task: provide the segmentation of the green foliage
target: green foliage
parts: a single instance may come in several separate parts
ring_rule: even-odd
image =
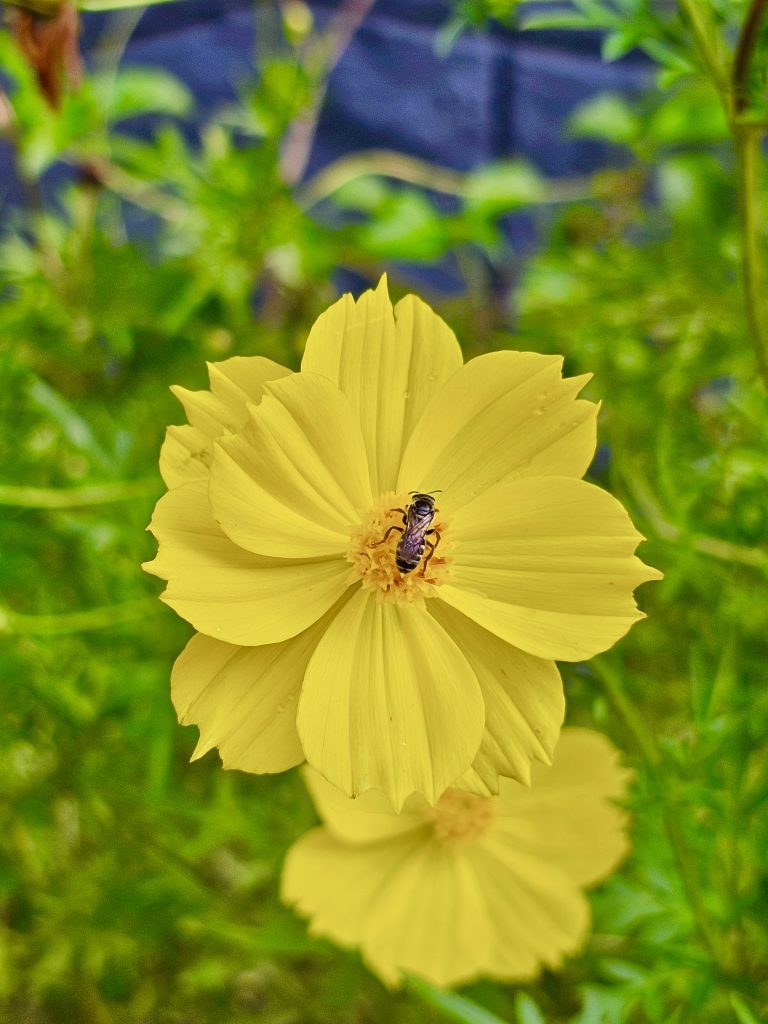
[[[632,102],[601,96],[575,114],[569,131],[623,146],[622,168],[556,187],[519,162],[495,164],[461,176],[378,155],[348,174],[290,189],[280,168],[285,141],[313,100],[319,77],[293,50],[277,48],[254,86],[192,136],[182,123],[193,103],[179,82],[150,69],[104,69],[52,113],[9,37],[0,34],[0,59],[11,78],[12,142],[28,198],[23,210],[7,211],[0,247],[0,500],[3,510],[0,556],[0,666],[6,692],[0,724],[0,1019],[29,1024],[276,1024],[503,1020],[525,1024],[753,1024],[768,1019],[768,815],[767,576],[768,399],[757,378],[740,287],[737,190],[725,112],[680,14],[665,5],[595,1],[575,12],[608,29],[607,57],[639,41],[661,64],[671,89]],[[296,366],[309,325],[332,298],[331,273],[340,263],[374,279],[388,260],[423,262],[454,254],[468,290],[441,307],[469,355],[503,346],[565,353],[568,372],[595,372],[589,395],[604,401],[594,478],[620,497],[649,541],[643,556],[667,575],[640,597],[648,616],[611,654],[566,670],[570,722],[597,726],[620,744],[636,773],[629,806],[634,849],[626,865],[593,895],[594,934],[562,972],[516,988],[488,981],[448,994],[414,980],[400,993],[386,992],[353,954],[313,939],[276,898],[281,855],[315,818],[299,780],[224,773],[214,755],[187,765],[196,738],[176,724],[168,700],[169,669],[190,631],[155,598],[159,587],[138,569],[154,548],[143,530],[161,486],[156,467],[163,427],[182,418],[167,385],[204,386],[204,360],[257,352]],[[498,227],[504,216],[535,209],[543,241],[514,291],[489,285],[508,278],[515,258]],[[731,25],[740,5],[701,5],[713,31]],[[504,4],[464,4],[468,20],[504,16]],[[52,196],[46,171],[54,165],[70,172]],[[127,133],[137,115],[150,138]]]

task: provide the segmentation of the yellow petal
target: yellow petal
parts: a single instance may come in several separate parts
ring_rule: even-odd
[[[370,903],[361,944],[364,958],[385,983],[397,984],[401,971],[416,974],[442,986],[461,984],[487,974],[507,980],[533,979],[544,965],[556,966],[583,942],[589,923],[589,906],[578,888],[557,869],[491,839],[480,842],[444,844],[437,841],[423,842],[393,870]]]
[[[454,786],[485,795],[498,793],[500,776],[516,779],[529,785],[533,758],[549,765],[559,735],[565,709],[563,687],[559,672],[554,662],[537,658],[515,648],[440,601],[432,601],[427,607],[461,649],[477,676],[484,700],[486,716],[483,740],[471,768]]]
[[[247,419],[247,404],[260,402],[264,383],[291,375],[291,370],[264,357],[251,356],[247,357],[234,357],[221,362],[208,364],[211,390],[191,391],[175,385],[170,389],[181,402],[190,423],[212,439],[228,430],[238,430]]]
[[[193,637],[175,663],[171,679],[171,695],[181,724],[196,724],[200,729],[199,755],[217,746],[224,767],[256,773],[280,772],[302,762],[304,758],[295,725],[297,701],[307,664],[318,640],[327,626],[327,616],[297,636],[281,643],[250,647],[236,646],[199,634]]]
[[[282,557],[316,557],[346,553],[350,539],[350,529],[372,502],[365,451],[357,420],[347,399],[335,385],[320,375],[300,373],[265,386],[266,395],[259,406],[251,409],[250,420],[238,434],[223,438],[215,445],[211,473],[210,496],[214,517],[231,539],[242,548],[266,555]]]
[[[161,448],[159,464],[161,476],[169,489],[199,479],[204,479],[208,477],[211,458],[211,441],[209,436],[197,428],[189,425],[173,426],[167,427],[165,439]]]
[[[307,341],[301,370],[319,373],[334,381],[349,398],[360,420],[368,456],[373,492],[377,494],[394,489],[401,456],[416,421],[429,400],[437,391],[443,381],[462,366],[462,355],[453,332],[427,305],[414,296],[407,296],[393,310],[384,276],[375,291],[365,292],[356,303],[348,293],[317,320]]]
[[[310,933],[327,937],[338,944],[347,947],[359,945],[365,928],[365,921],[372,901],[378,891],[421,842],[421,836],[413,833],[386,842],[357,846],[341,843],[324,829],[317,828],[304,835],[287,853],[281,879],[281,898],[310,920]]]
[[[494,828],[507,844],[526,851],[533,857],[556,865],[578,884],[585,885],[593,884],[608,875],[624,858],[629,848],[625,827],[626,815],[613,803],[625,796],[632,775],[621,763],[619,753],[606,737],[590,729],[567,728],[562,731],[552,767],[534,766],[532,788],[524,790],[504,779],[496,807],[497,818]]]
[[[321,617],[341,596],[348,587],[348,564],[341,558],[312,562],[300,562],[254,555],[239,548],[225,535],[212,517],[205,481],[197,481],[172,489],[158,503],[149,527],[160,544],[157,558],[143,566],[147,571],[169,581],[162,599],[200,632],[229,643],[251,646],[280,642],[301,632]]]
[[[422,976],[439,985],[454,985],[485,975],[511,981],[533,979],[543,967],[556,968],[583,943],[589,927],[589,906],[580,888],[612,870],[626,849],[622,814],[610,801],[623,794],[627,779],[608,740],[586,730],[568,729],[556,750],[554,767],[535,766],[531,789],[504,778],[500,795],[485,802],[491,813],[488,831],[445,839],[430,821],[437,811],[419,815],[424,825],[404,832],[397,830],[398,815],[391,811],[392,832],[379,819],[387,816],[383,804],[363,806],[374,794],[351,800],[333,792],[328,783],[312,783],[313,792],[321,792],[320,805],[330,806],[329,820],[340,821],[345,835],[318,828],[289,851],[283,895],[311,918],[311,930],[349,946],[359,946],[367,963],[388,984],[397,984],[405,972]]]
[[[207,476],[211,455],[211,441],[227,430],[237,430],[246,422],[248,402],[257,403],[261,400],[264,383],[288,375],[291,371],[264,357],[236,357],[208,366],[211,391],[192,392],[176,386],[171,389],[181,401],[192,425],[169,427],[160,453],[160,472],[169,488]]]
[[[496,937],[489,928],[488,912],[485,904],[484,881],[478,877],[463,847],[447,845],[432,840],[421,843],[384,881],[370,905],[361,940],[363,955],[366,961],[385,983],[395,985],[401,981],[401,971],[417,974],[443,987],[470,980],[482,973],[489,949]]]
[[[451,518],[452,539],[456,540],[452,566],[454,582],[441,587],[438,597],[506,641],[538,657],[574,661],[590,657],[614,644],[642,614],[631,597],[634,588],[645,581],[662,578],[658,571],[647,566],[632,554],[641,539],[619,501],[593,485],[575,479],[551,477],[523,479],[497,485],[460,509]]]
[[[399,810],[410,793],[420,792],[433,804],[445,788],[468,768],[479,747],[482,736],[484,713],[478,681],[461,651],[431,615],[419,604],[403,606],[377,602],[369,592],[358,591],[341,611],[318,646],[308,667],[300,699],[297,726],[307,761],[344,792],[354,796],[370,788],[382,790]]]
[[[308,766],[301,772],[319,815],[326,824],[329,831],[340,840],[350,843],[369,843],[399,835],[424,827],[429,813],[429,805],[417,793],[409,797],[400,813],[394,815],[391,803],[381,791],[369,790],[352,800],[328,782],[315,770]]]
[[[489,928],[496,936],[489,949],[483,973],[505,980],[523,980],[535,978],[544,966],[554,969],[560,966],[565,956],[575,953],[585,941],[590,926],[590,907],[581,890],[556,866],[516,848],[498,836],[491,836],[467,848],[467,853],[477,874],[481,878],[489,920]],[[558,822],[552,821],[550,826],[556,830]]]
[[[561,378],[562,357],[523,352],[500,351],[473,358],[443,385],[422,415],[405,450],[396,490],[443,489],[439,505],[449,514],[497,482],[518,477],[555,475],[581,477],[589,466],[595,450],[597,406],[575,397],[590,377]]]

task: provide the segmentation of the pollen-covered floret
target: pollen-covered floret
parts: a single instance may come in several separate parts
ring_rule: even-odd
[[[392,601],[404,604],[437,596],[436,589],[452,580],[450,568],[453,545],[447,520],[438,509],[431,527],[440,541],[431,559],[425,554],[420,565],[411,572],[403,573],[396,565],[396,551],[398,542],[405,528],[403,519],[411,499],[411,495],[387,491],[362,518],[360,523],[353,529],[346,558],[354,566],[350,578],[353,583],[360,580],[365,590],[373,591],[378,601]]]

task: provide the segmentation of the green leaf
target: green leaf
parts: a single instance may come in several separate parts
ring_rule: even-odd
[[[463,193],[467,208],[472,212],[494,217],[543,201],[546,195],[543,179],[533,167],[521,161],[500,161],[487,164],[475,170],[468,175]]]
[[[736,993],[732,992],[729,996],[730,1003],[739,1024],[764,1024],[764,1021],[759,1020],[753,1013],[741,997]]]
[[[451,991],[440,988],[425,980],[409,976],[408,981],[409,989],[419,995],[422,1000],[440,1012],[448,1019],[463,1024],[508,1024],[499,1017],[468,998]]]
[[[331,199],[338,207],[372,213],[380,208],[391,192],[384,180],[377,175],[367,174],[344,183],[332,194]]]
[[[553,12],[528,15],[523,15],[520,20],[520,28],[526,30],[557,30],[561,29],[572,30],[586,30],[592,27],[590,20],[582,15],[575,13]]]
[[[637,44],[633,32],[618,31],[608,34],[603,41],[601,49],[601,54],[604,61],[611,62],[616,60],[622,57],[636,47]]]
[[[571,117],[569,123],[569,131],[574,137],[603,139],[614,144],[630,144],[640,133],[640,126],[638,118],[627,101],[617,94],[605,93],[579,107]]]
[[[581,1012],[576,1017],[572,1018],[571,1024],[620,1024],[624,1019],[624,1012],[626,1001],[625,996],[617,991],[595,986],[584,986],[583,991],[584,998]]]
[[[528,994],[523,992],[519,992],[515,1002],[515,1010],[518,1024],[546,1024],[546,1021],[536,1001]]]
[[[429,260],[437,258],[445,250],[447,239],[440,216],[426,197],[419,192],[408,189],[393,194],[381,208],[376,217],[360,229],[359,240],[366,250],[382,259]]]
[[[149,113],[160,113],[181,118],[189,113],[193,106],[193,97],[184,84],[173,75],[159,68],[145,68],[132,66],[125,68],[119,72],[112,85],[109,107],[110,120],[116,121],[133,116]]]

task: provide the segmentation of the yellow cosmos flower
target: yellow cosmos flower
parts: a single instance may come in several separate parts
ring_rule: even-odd
[[[611,802],[624,795],[629,775],[619,764],[618,753],[604,736],[584,729],[564,729],[551,767],[535,765],[530,789],[505,779],[497,796],[485,797],[450,788],[432,808],[419,795],[409,798],[401,814],[395,815],[380,793],[371,792],[351,801],[309,768],[304,776],[324,825],[307,833],[288,851],[282,878],[282,898],[310,921],[310,930],[345,947],[359,947],[370,968],[389,984],[397,984],[401,971],[417,974],[439,985],[451,985],[484,975],[509,980],[533,979],[543,966],[556,968],[585,941],[589,926],[589,904],[582,891],[611,872],[628,851],[623,813]]]
[[[379,788],[398,806],[414,791],[434,803],[455,780],[483,795],[497,791],[499,775],[528,782],[532,758],[549,762],[563,717],[563,690],[554,659],[581,660],[609,647],[641,616],[631,595],[635,585],[660,576],[632,554],[641,538],[615,498],[581,479],[594,453],[597,406],[575,397],[588,378],[561,378],[562,358],[509,350],[480,356],[464,365],[454,334],[427,305],[410,295],[392,308],[384,280],[356,303],[347,294],[318,319],[309,336],[299,374],[260,357],[231,359],[210,367],[210,392],[177,391],[190,424],[169,429],[160,464],[170,491],[158,503],[150,528],[159,541],[159,556],[146,568],[169,582],[162,599],[199,630],[175,665],[171,690],[181,721],[201,728],[197,756],[217,746],[225,766],[257,772],[278,772],[306,760],[348,795]],[[403,572],[396,563],[412,492],[432,492],[435,517],[415,539],[416,568]]]

